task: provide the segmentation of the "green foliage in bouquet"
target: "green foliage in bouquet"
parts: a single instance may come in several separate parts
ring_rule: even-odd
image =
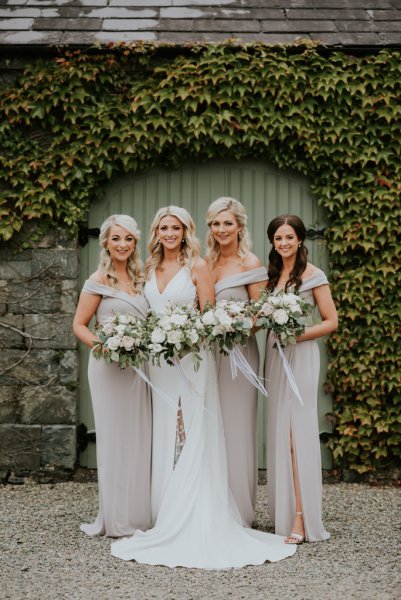
[[[329,445],[338,464],[361,473],[396,464],[401,459],[401,333],[398,320],[401,312],[401,255],[400,233],[401,211],[401,52],[389,49],[360,56],[324,50],[306,41],[294,46],[239,45],[234,43],[177,47],[141,43],[61,53],[57,57],[29,65],[13,84],[4,84],[0,97],[0,237],[7,241],[26,221],[39,221],[42,227],[60,223],[73,229],[86,218],[89,205],[98,196],[105,182],[120,173],[142,171],[157,166],[178,167],[188,160],[200,161],[218,157],[271,161],[279,168],[292,169],[309,176],[315,198],[325,207],[330,225],[325,235],[330,256],[330,277],[340,318],[340,329],[329,338],[328,388],[334,400],[334,430]]]

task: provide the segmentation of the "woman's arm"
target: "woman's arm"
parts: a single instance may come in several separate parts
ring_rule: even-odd
[[[267,277],[266,280],[250,284],[246,286],[248,294],[249,300],[258,300],[262,291],[267,288]],[[248,253],[250,254],[245,258],[245,266],[247,267],[246,271],[256,269],[262,266],[260,259],[252,253]]]
[[[101,296],[82,292],[80,296],[73,323],[73,331],[80,341],[87,345],[89,348],[93,348],[94,343],[99,341],[97,336],[89,330],[88,325],[96,311],[101,300]]]
[[[211,272],[205,260],[197,258],[191,272],[192,281],[196,287],[197,294],[199,302],[200,310],[203,311],[207,303],[214,304],[215,302],[214,286]]]
[[[313,289],[313,294],[320,314],[322,319],[321,323],[306,328],[305,332],[297,338],[297,342],[301,342],[315,339],[328,334],[337,329],[338,325],[338,319],[337,312],[331,294],[329,285],[322,285]]]

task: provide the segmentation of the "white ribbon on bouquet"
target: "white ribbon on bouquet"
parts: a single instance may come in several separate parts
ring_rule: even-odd
[[[238,345],[234,344],[233,350],[230,350],[229,355],[231,371],[232,378],[235,379],[238,374],[238,369],[242,372],[246,379],[255,387],[266,397],[268,397],[268,394],[262,382],[260,377],[254,372],[251,366],[242,353]]]
[[[284,369],[288,379],[291,388],[298,399],[301,405],[304,406],[303,401],[298,388],[294,375],[286,357],[281,346],[279,339],[276,335],[275,337],[276,345],[283,363]]]

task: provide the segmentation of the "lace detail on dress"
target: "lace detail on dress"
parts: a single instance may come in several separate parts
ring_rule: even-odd
[[[183,417],[181,401],[181,398],[179,398],[178,409],[177,411],[176,430],[175,451],[174,456],[174,468],[175,468],[185,443],[186,437]]]

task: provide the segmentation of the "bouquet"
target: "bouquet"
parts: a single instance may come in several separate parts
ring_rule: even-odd
[[[195,365],[195,369],[198,369],[201,360],[200,351],[201,341],[204,334],[204,326],[201,320],[200,312],[191,305],[180,305],[168,303],[165,309],[162,313],[151,312],[148,316],[146,321],[147,333],[147,343],[152,363],[160,365],[160,360],[163,356],[167,363],[173,365],[177,359],[181,358],[191,352]]]
[[[287,343],[296,344],[296,337],[303,333],[306,325],[311,324],[311,317],[313,306],[306,301],[303,297],[298,294],[291,292],[287,293],[282,290],[271,293],[264,291],[259,300],[253,303],[253,310],[256,317],[256,326],[271,330],[281,347],[285,347]]]
[[[237,345],[244,345],[251,334],[251,330],[253,326],[252,316],[250,310],[250,305],[248,302],[223,300],[218,302],[215,307],[210,307],[206,309],[201,318],[205,328],[205,344],[213,351],[217,341],[220,352],[226,355]]]
[[[93,356],[99,360],[102,356],[108,364],[112,362],[117,363],[120,368],[124,369],[129,366],[139,367],[149,359],[149,353],[146,345],[144,321],[132,314],[116,314],[110,317],[102,324],[98,324],[95,329],[100,341],[94,344],[93,349]]]

